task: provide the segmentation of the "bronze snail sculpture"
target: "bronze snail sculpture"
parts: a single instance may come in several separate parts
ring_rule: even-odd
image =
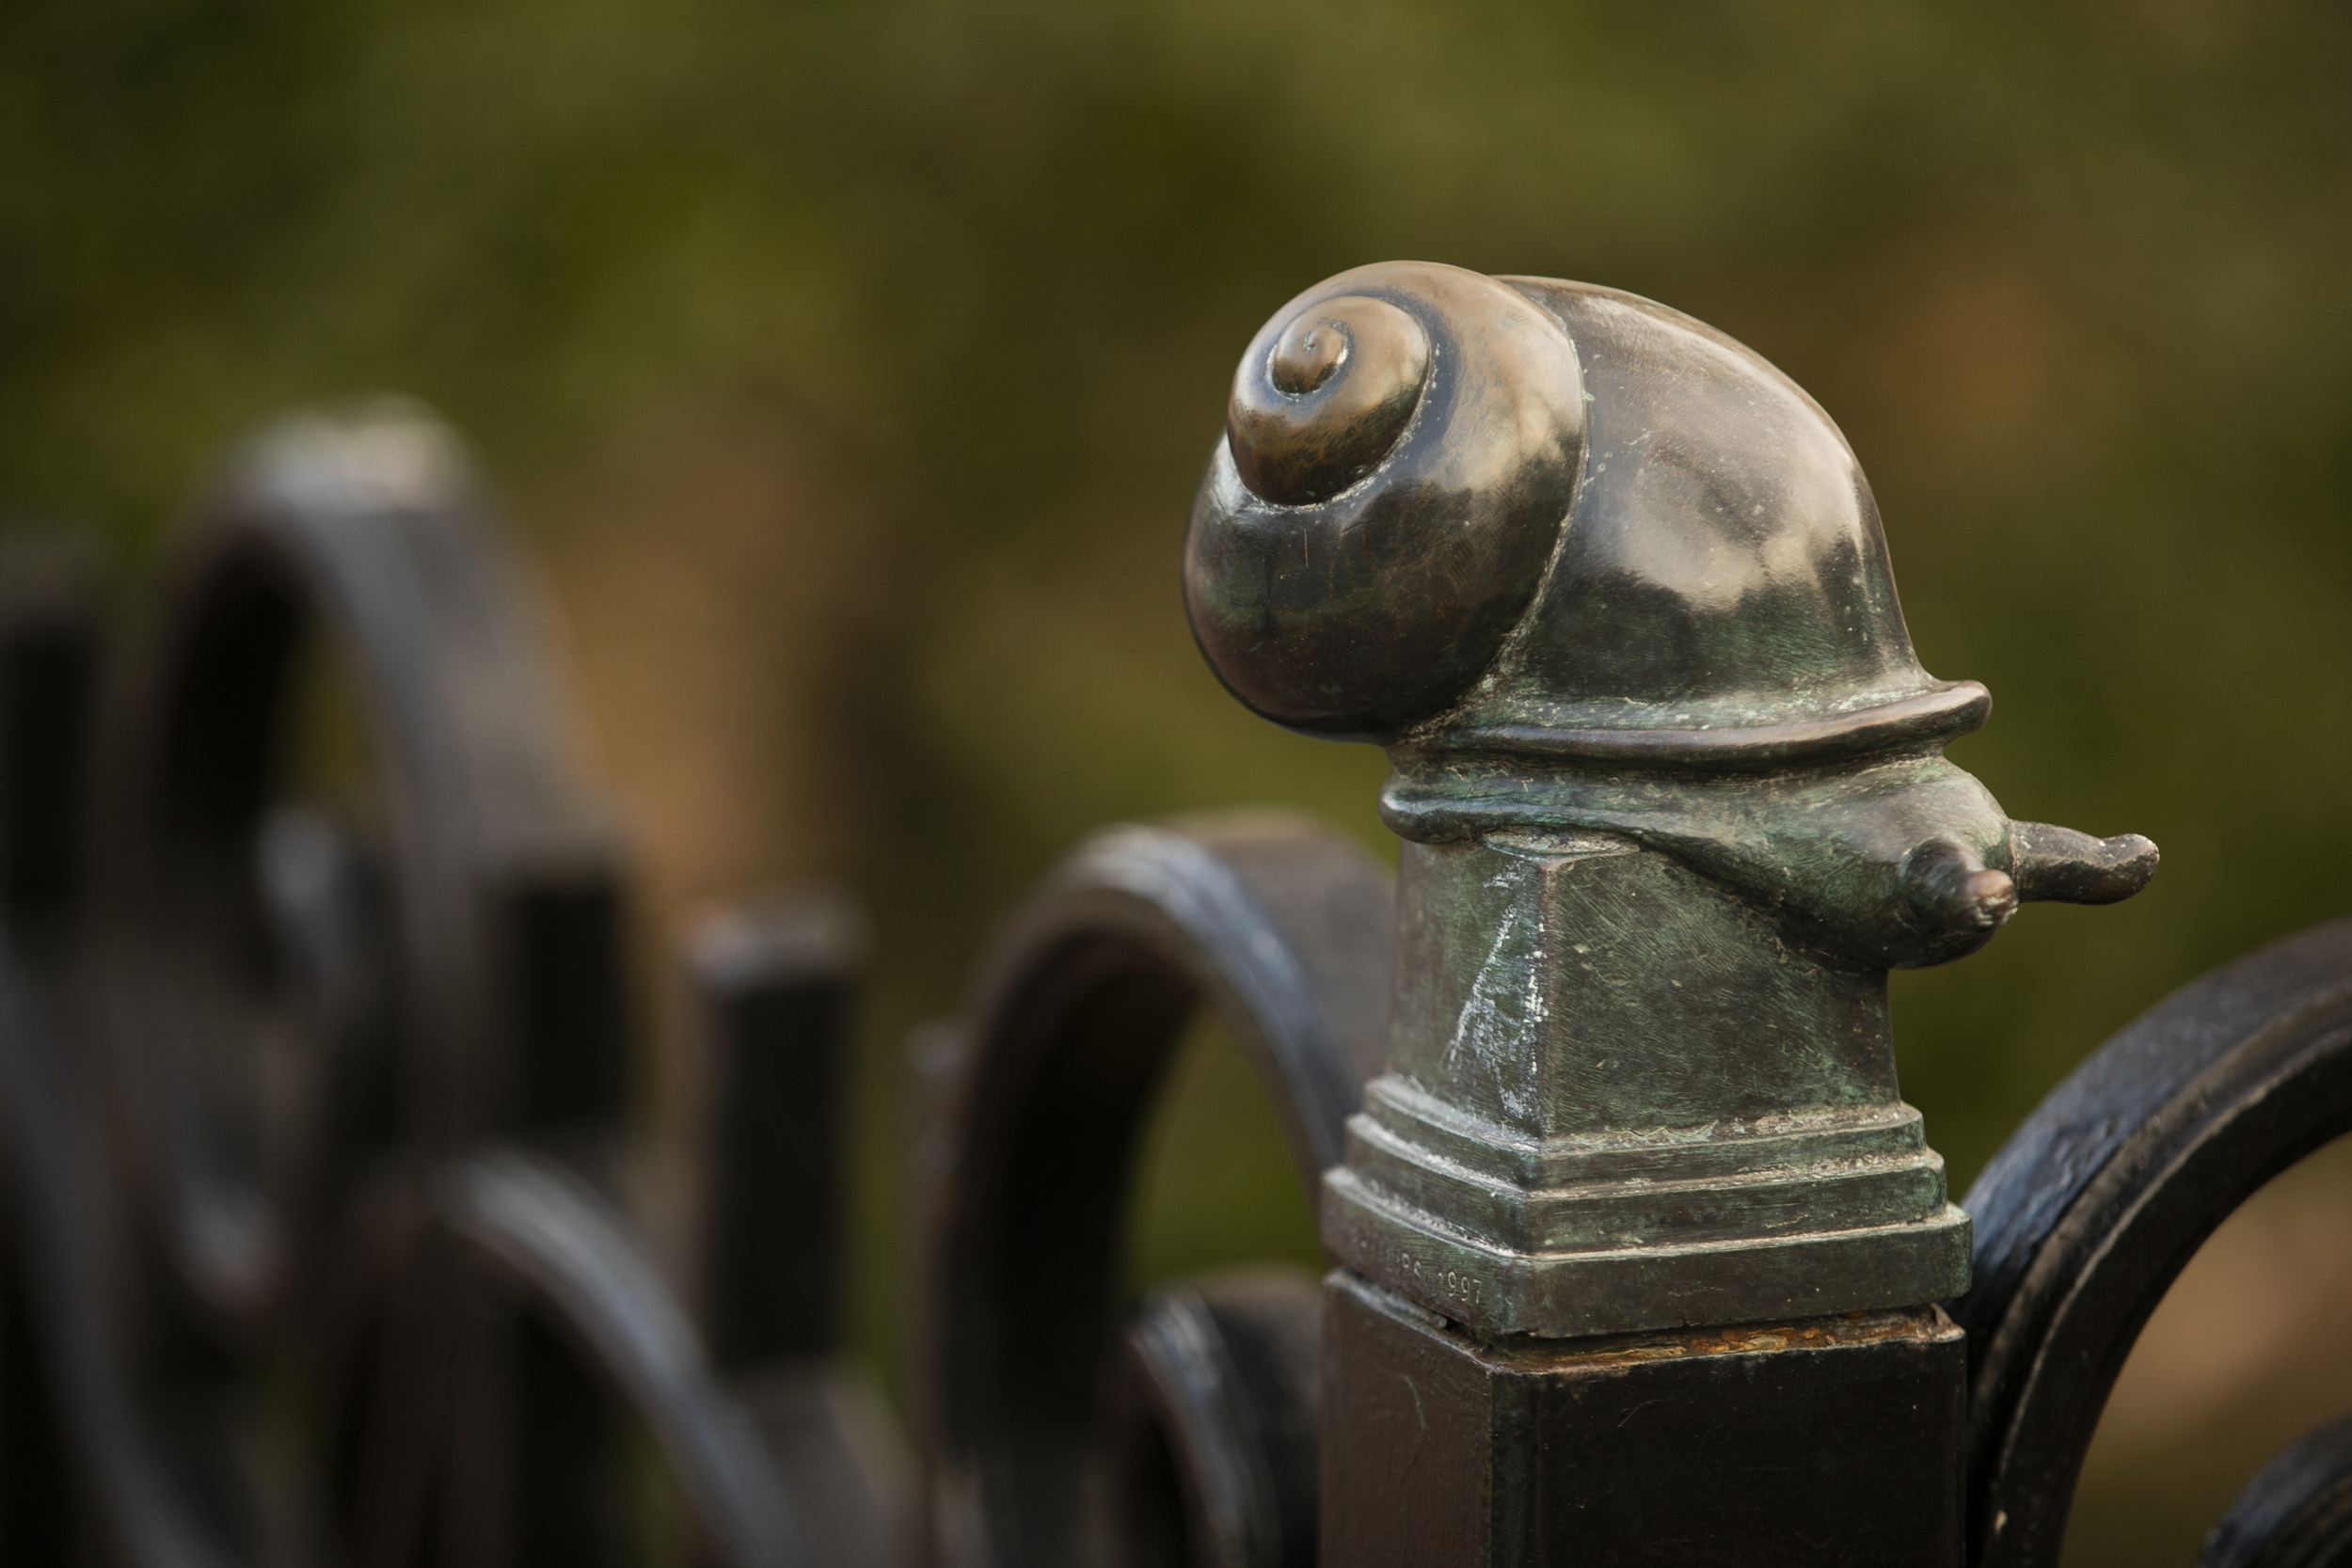
[[[1588,285],[1407,262],[1356,268],[1298,295],[1250,343],[1187,532],[1184,591],[1196,638],[1222,682],[1256,713],[1306,734],[1382,744],[1393,764],[1381,806],[1405,850],[1390,1066],[1352,1123],[1347,1164],[1326,1180],[1326,1236],[1347,1263],[1426,1307],[1494,1333],[1577,1334],[1935,1301],[1965,1286],[1968,1228],[1894,1083],[1883,972],[1954,959],[1980,947],[2023,900],[2114,901],[2139,890],[2157,864],[2153,844],[2010,820],[1980,784],[1940,753],[1990,712],[1984,687],[1928,676],[1911,647],[1872,496],[1846,440],[1820,406],[1762,358],[1720,332],[1644,298]]]
[[[1229,689],[1254,711],[1297,731],[1386,745],[1396,766],[1384,813],[1404,837],[1438,841],[1506,822],[1617,832],[1674,854],[1807,926],[1825,951],[1876,967],[1943,962],[1979,947],[2020,901],[2114,902],[2144,886],[2157,863],[2153,845],[2135,834],[2104,841],[2041,824],[2011,823],[1977,782],[1939,758],[1942,746],[1985,721],[1992,700],[1979,683],[1937,681],[1918,666],[1897,599],[1874,502],[1855,459],[1829,417],[1786,376],[1720,331],[1635,295],[1582,284],[1397,262],[1351,270],[1298,296],[1257,336],[1237,374],[1227,427],[1195,506],[1186,551],[1187,603],[1203,653]]]

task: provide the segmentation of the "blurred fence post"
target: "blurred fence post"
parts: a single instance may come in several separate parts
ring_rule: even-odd
[[[8,945],[40,982],[54,985],[79,904],[93,707],[98,675],[100,631],[96,572],[86,551],[66,538],[14,539],[0,560],[0,924]],[[14,1561],[64,1561],[77,1550],[64,1385],[37,1321],[40,1269],[58,1266],[40,1254],[27,1199],[16,1193],[29,1151],[10,1148],[0,1219],[0,1559]],[[8,1040],[0,1050],[42,1051],[50,1041]],[[40,1063],[41,1080],[62,1077],[65,1062]]]
[[[703,1322],[712,1362],[759,1427],[818,1561],[894,1568],[903,1551],[912,1468],[875,1388],[842,1354],[847,1273],[849,1079],[868,938],[862,911],[839,890],[814,884],[713,915],[692,934],[687,959],[699,1005],[709,1075],[701,1268]]]
[[[96,571],[86,551],[67,539],[16,539],[0,566],[0,905],[16,942],[47,958],[62,944],[77,911],[83,870],[92,725],[99,673],[100,625]]]

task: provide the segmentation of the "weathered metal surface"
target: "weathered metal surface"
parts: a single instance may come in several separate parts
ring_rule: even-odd
[[[1327,1241],[1341,1259],[1435,1310],[1489,1332],[1576,1335],[1856,1310],[1935,1300],[1965,1285],[1966,1222],[1946,1203],[1942,1164],[1897,1091],[1883,976],[1805,959],[1764,916],[1674,860],[1617,839],[1498,831],[1468,843],[1407,846],[1400,885],[1399,985],[1390,1071],[1371,1086],[1343,1166],[1327,1178]]]
[[[1286,1128],[1302,1180],[1310,1182],[1339,1156],[1343,1124],[1380,1050],[1391,900],[1385,875],[1339,835],[1282,814],[1241,814],[1099,833],[1059,864],[1002,936],[963,1021],[951,1079],[918,1146],[924,1320],[916,1374],[925,1397],[927,1550],[938,1563],[1075,1564],[1095,1561],[1105,1530],[1102,1376],[1120,1341],[1120,1238],[1136,1135],[1184,1025],[1198,1007],[1213,1010],[1255,1066]]]
[[[1726,337],[1651,302],[1587,286],[1406,262],[1348,272],[1293,300],[1252,343],[1190,522],[1184,583],[1196,634],[1218,676],[1259,713],[1307,732],[1384,744],[1394,766],[1382,808],[1406,845],[1391,1056],[1327,1187],[1326,1242],[1362,1275],[1481,1332],[1574,1335],[1923,1304],[1965,1286],[1966,1227],[1895,1086],[1883,987],[1887,967],[1945,961],[1980,946],[2025,895],[2120,898],[2153,872],[2154,846],[2011,823],[1979,784],[1939,754],[1990,709],[1983,688],[1928,677],[1910,648],[1867,486],[1836,426],[1783,375]]]
[[[2258,1187],[2304,1154],[2352,1129],[2352,922],[2338,922],[2269,945],[2185,987],[2115,1037],[2054,1090],[1988,1166],[1965,1200],[1978,1221],[1976,1285],[1953,1310],[1971,1339],[1970,1527],[1973,1562],[2011,1568],[2058,1563],[2075,1481],[2108,1393],[2146,1320],[2195,1249]]]

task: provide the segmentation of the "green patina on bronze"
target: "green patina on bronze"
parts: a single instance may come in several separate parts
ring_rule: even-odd
[[[2023,898],[2110,902],[2145,885],[2155,847],[2010,820],[1979,782],[1940,753],[1990,712],[1983,687],[1930,677],[1910,646],[1869,488],[1837,428],[1802,390],[1740,344],[1654,303],[1589,286],[1400,262],[1344,273],[1293,301],[1252,342],[1187,535],[1185,590],[1196,636],[1220,679],[1255,712],[1303,732],[1383,744],[1393,763],[1382,810],[1405,846],[1391,1056],[1325,1185],[1325,1241],[1346,1264],[1422,1306],[1483,1332],[1573,1336],[1902,1307],[1956,1295],[1967,1283],[1968,1225],[1896,1083],[1883,983],[1888,968],[1945,962],[1980,947]]]

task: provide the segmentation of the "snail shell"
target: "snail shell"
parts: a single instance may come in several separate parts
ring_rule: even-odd
[[[1348,271],[1297,296],[1258,333],[1237,371],[1227,425],[1195,504],[1186,543],[1185,593],[1195,635],[1215,672],[1240,701],[1265,718],[1316,735],[1387,742],[1456,703],[1486,670],[1534,595],[1573,499],[1583,449],[1584,389],[1576,349],[1557,318],[1511,286],[1476,273],[1432,263],[1388,263]]]

